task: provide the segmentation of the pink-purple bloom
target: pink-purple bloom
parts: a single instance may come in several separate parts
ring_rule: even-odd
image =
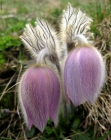
[[[57,125],[58,119],[59,102],[64,103],[64,97],[63,92],[60,100],[60,91],[65,92],[66,100],[72,102],[76,106],[77,106],[86,102],[93,104],[98,97],[105,80],[105,65],[101,54],[96,48],[92,46],[92,40],[89,39],[94,35],[89,31],[92,20],[85,14],[73,7],[69,4],[67,9],[63,13],[60,28],[60,34],[59,36],[61,40],[59,42],[56,31],[47,23],[43,20],[37,20],[34,28],[31,24],[27,24],[22,36],[20,37],[23,43],[34,59],[35,65],[27,69],[22,76],[20,82],[18,90],[19,94],[19,100],[21,107],[22,112],[24,116],[24,120],[30,130],[33,124],[36,127],[41,131],[43,131],[46,125],[48,120],[51,118],[55,126]],[[63,67],[64,60],[66,65]],[[60,83],[60,81],[65,83]]]
[[[68,99],[70,99],[75,106],[82,104],[87,101],[88,103],[93,104],[97,98],[103,85],[105,77],[105,66],[103,60],[103,59],[100,53],[96,48],[88,46],[84,46],[82,47],[78,47],[76,48],[71,52],[66,60],[65,64],[64,73],[64,80],[65,92]]]
[[[60,86],[59,81],[56,75],[52,70],[47,67],[42,67],[34,66],[26,70],[21,79],[19,87],[19,100],[21,105],[22,113],[23,111],[24,118],[28,127],[28,129],[31,129],[32,124],[33,125],[39,129],[41,131],[43,131],[46,124],[49,119],[51,118],[56,126],[57,125],[58,117],[58,112],[60,93]]]

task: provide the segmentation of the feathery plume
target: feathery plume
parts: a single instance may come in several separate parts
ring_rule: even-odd
[[[22,41],[31,54],[32,56],[36,61],[36,63],[42,65],[46,63],[51,62],[51,66],[56,65],[56,66],[59,72],[60,70],[59,62],[58,60],[58,56],[56,51],[59,45],[59,42],[55,31],[51,27],[48,23],[42,20],[37,20],[35,24],[37,25],[34,27],[33,27],[29,24],[27,24],[25,30],[24,28],[24,32],[22,36],[20,37]]]
[[[90,30],[90,25],[92,21],[92,19],[90,18],[84,13],[80,10],[72,7],[70,3],[65,11],[64,9],[63,12],[61,21],[60,26],[60,36],[63,44],[64,48],[61,49],[65,49],[63,50],[68,52],[66,53],[65,51],[65,55],[66,54],[71,50],[77,45],[77,37],[78,39],[79,35],[81,35],[85,36],[88,41],[91,42],[93,42],[89,39],[93,37],[93,33],[92,33],[88,30]]]

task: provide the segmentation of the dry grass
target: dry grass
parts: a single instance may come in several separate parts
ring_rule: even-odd
[[[85,110],[88,112],[88,115],[85,120],[84,127],[87,128],[87,126],[94,125],[95,129],[95,133],[99,136],[103,136],[103,135],[111,130],[111,20],[110,16],[109,18],[103,20],[103,22],[98,25],[97,26],[98,29],[100,34],[96,37],[95,46],[99,48],[103,54],[105,62],[106,62],[106,69],[107,71],[106,76],[106,80],[104,88],[101,93],[101,94],[98,99],[93,106],[92,106],[87,103],[83,105]],[[111,136],[108,136],[107,140],[111,140]]]

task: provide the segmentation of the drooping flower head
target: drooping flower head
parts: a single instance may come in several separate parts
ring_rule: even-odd
[[[24,118],[29,129],[31,129],[32,124],[33,125],[39,129],[41,131],[43,131],[46,124],[50,117],[52,119],[56,127],[58,119],[58,112],[60,93],[60,86],[59,81],[55,73],[50,69],[46,67],[41,67],[35,66],[26,70],[21,79],[19,89],[19,99]]]
[[[22,76],[18,90],[19,96],[19,101],[22,112],[23,115],[26,123],[29,129],[31,129],[32,124],[33,125],[39,129],[41,131],[43,131],[48,120],[51,118],[55,125],[56,127],[58,120],[59,101],[60,99],[60,86],[59,79],[57,75],[60,71],[59,61],[58,60],[58,56],[56,52],[56,48],[58,44],[58,42],[57,37],[55,33],[48,23],[44,21],[37,20],[35,29],[31,25],[27,25],[21,38],[26,47],[36,61],[35,65],[27,69]]]
[[[55,32],[48,23],[42,20],[37,20],[35,28],[28,24],[24,30],[24,32],[21,38],[24,44],[34,59],[36,63],[25,71],[21,79],[18,90],[19,94],[19,101],[24,118],[27,125],[30,130],[32,125],[33,125],[41,131],[43,131],[47,122],[51,118],[56,126],[57,125],[58,119],[58,113],[60,96],[60,79],[63,79],[63,83],[61,85],[64,85],[65,92],[65,96],[76,106],[77,106],[87,101],[91,104],[93,104],[97,98],[100,92],[104,82],[105,76],[105,65],[101,54],[92,44],[91,38],[93,34],[89,31],[92,20],[85,14],[79,10],[75,9],[69,4],[67,10],[64,10],[63,15],[61,22],[60,29],[61,44],[59,45],[57,37]],[[60,76],[62,71],[63,77]]]
[[[63,44],[66,48],[64,49],[64,53],[66,50],[66,55],[64,65],[64,74],[63,74],[65,93],[66,97],[71,100],[74,105],[77,106],[87,101],[91,104],[93,104],[97,98],[100,92],[104,82],[105,78],[105,65],[101,54],[92,44],[91,37],[93,37],[93,34],[89,31],[91,22],[92,22],[92,19],[90,18],[84,13],[79,10],[75,9],[69,4],[67,9],[63,11],[63,16],[61,22],[60,30],[60,34]]]
[[[66,61],[64,71],[64,81],[66,94],[71,101],[72,101],[75,106],[82,104],[87,101],[91,104],[94,104],[95,101],[99,95],[105,79],[105,67],[102,56],[101,55],[97,49],[93,47],[81,46],[83,47],[78,47],[73,50],[69,55]]]

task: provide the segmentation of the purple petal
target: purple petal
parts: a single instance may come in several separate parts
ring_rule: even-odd
[[[34,125],[41,131],[43,131],[46,124],[51,114],[51,118],[53,116],[52,113],[56,114],[55,115],[55,118],[57,118],[57,114],[59,99],[60,89],[59,82],[56,76],[49,68],[37,67],[31,67],[23,74],[19,88],[19,100],[21,104],[21,107],[23,111],[24,117],[29,129],[30,129],[32,125]],[[57,96],[55,95],[56,93],[57,91]],[[53,80],[54,78],[55,82]],[[54,96],[55,100],[53,98]],[[51,110],[54,109],[56,110]]]
[[[57,126],[58,120],[58,113],[59,109],[58,111],[59,106],[60,94],[60,85],[58,80],[55,74],[51,71],[50,72],[52,79],[51,83],[49,83],[53,85],[51,85],[53,88],[53,93],[51,93],[51,90],[48,94],[48,99],[50,99],[49,110],[50,108],[49,112],[50,110],[50,117],[51,117],[53,121],[55,126]],[[51,96],[52,94],[52,98]]]
[[[70,53],[68,57],[65,64],[64,77],[64,82],[65,86],[66,94],[74,104],[76,106],[77,106],[83,103],[87,100],[89,103],[93,104],[97,98],[101,89],[101,88],[103,85],[105,77],[105,67],[101,54],[95,48],[91,47],[81,47],[73,50],[74,51]]]

